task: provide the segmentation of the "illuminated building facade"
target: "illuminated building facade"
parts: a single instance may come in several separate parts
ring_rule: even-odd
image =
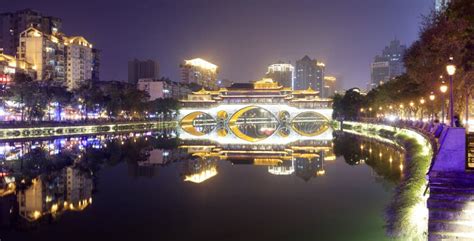
[[[94,50],[92,44],[87,41],[84,37],[79,36],[71,37],[67,37],[60,33],[53,35],[46,34],[32,27],[31,27],[20,34],[20,43],[18,49],[18,59],[33,64],[36,68],[38,80],[52,80],[62,84],[70,90],[77,88],[84,81],[93,79],[93,73],[95,74],[94,78],[98,79],[99,62],[98,57],[98,50]]]
[[[181,100],[183,107],[190,107],[188,108],[207,106],[211,107],[226,104],[287,104],[299,108],[330,108],[331,104],[331,100],[327,99],[323,99],[319,97],[319,92],[310,88],[303,90],[293,90],[289,87],[285,87],[272,79],[268,78],[262,78],[264,79],[250,83],[240,83],[234,84],[227,88],[221,88],[218,90],[209,90],[203,89],[188,95],[186,99]]]
[[[137,84],[137,82],[141,79],[157,79],[160,77],[159,70],[159,65],[157,61],[151,60],[141,60],[135,59],[128,62],[128,83],[133,84]]]
[[[401,45],[399,40],[395,39],[396,40],[391,41],[389,45],[382,51],[382,55],[377,55],[374,59],[374,61],[371,65],[371,82],[369,88],[373,88],[386,82],[391,79],[400,75],[404,73],[405,69],[403,61],[403,57],[406,51],[406,45]]]
[[[28,62],[36,66],[37,74],[37,79],[42,80],[56,80],[60,82],[65,82],[65,68],[66,64],[65,45],[62,39],[51,35],[45,34],[34,28],[31,27],[20,34],[20,43],[18,49],[17,59]]]
[[[0,84],[4,85],[9,84],[12,80],[16,72],[17,73],[23,73],[28,75],[33,79],[37,78],[36,77],[36,66],[25,61],[17,60],[15,57],[0,53]]]
[[[270,65],[265,76],[267,78],[269,78],[279,83],[284,87],[292,89],[291,88],[293,87],[294,73],[294,66],[290,64],[279,61],[278,63]]]
[[[62,25],[62,20],[58,18],[50,16],[45,16],[39,12],[29,9],[20,10],[20,11],[4,13],[0,14],[0,49],[2,49],[5,54],[14,56],[17,52],[19,45],[20,34],[31,26],[46,34],[50,35],[54,35],[61,31]]]
[[[314,59],[309,58],[308,56],[305,56],[301,59],[296,61],[295,74],[295,78],[293,86],[294,90],[304,90],[310,88],[319,91],[321,94],[320,98],[324,96],[323,82],[325,75],[325,64]]]
[[[185,84],[189,84],[194,83],[199,85],[206,89],[212,90],[216,90],[218,88],[217,79],[218,70],[218,66],[200,58],[194,58],[196,59],[186,60],[180,65],[181,71],[181,83]]]
[[[93,79],[92,78],[93,62],[94,58],[92,48],[93,47],[84,37],[76,36],[65,39],[67,63],[67,72],[66,85],[69,90],[77,89],[84,81]]]
[[[149,100],[151,101],[162,98],[172,98],[177,99],[185,97],[192,92],[185,84],[177,83],[170,80],[164,79],[139,79],[136,87],[140,90],[145,91],[150,95]]]

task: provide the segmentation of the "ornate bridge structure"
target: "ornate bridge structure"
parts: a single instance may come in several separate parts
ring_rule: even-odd
[[[252,84],[232,86],[215,91],[203,90],[190,94],[186,100],[182,100],[182,108],[178,117],[181,138],[188,139],[210,139],[222,143],[236,144],[240,143],[257,142],[264,144],[279,143],[288,143],[301,139],[332,139],[331,130],[329,123],[332,113],[332,100],[319,98],[319,92],[311,89],[303,90],[293,90],[281,87],[270,79],[263,79]]]

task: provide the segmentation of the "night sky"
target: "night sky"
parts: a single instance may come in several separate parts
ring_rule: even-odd
[[[157,59],[161,66],[161,75],[169,77],[174,80],[179,80],[179,63],[184,59],[201,57],[219,65],[221,71],[219,77],[241,82],[258,79],[265,73],[267,65],[280,60],[293,62],[307,54],[326,63],[328,74],[340,74],[343,78],[343,87],[362,86],[370,79],[370,61],[395,37],[408,45],[417,38],[422,15],[427,15],[433,7],[433,0],[133,0],[84,0],[78,1],[60,0],[4,0],[0,7],[0,12],[14,11],[25,8],[32,8],[45,14],[63,18],[63,31],[68,35],[82,35],[102,51],[101,64],[101,80],[123,80],[127,78],[127,60],[134,58],[148,58]]]

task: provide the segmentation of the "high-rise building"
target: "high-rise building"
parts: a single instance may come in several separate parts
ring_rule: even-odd
[[[182,75],[181,82],[185,84],[195,83],[201,86],[206,89],[213,90],[218,88],[217,82],[218,66],[200,58],[194,58],[196,59],[186,60],[180,66]]]
[[[319,62],[315,59],[310,58],[306,55],[301,59],[296,61],[295,74],[295,78],[294,82],[293,89],[298,90],[305,90],[309,88],[319,91],[322,95],[323,91],[323,83],[325,72],[325,63]]]
[[[266,78],[270,78],[274,81],[279,83],[280,85],[284,87],[291,88],[293,87],[294,73],[294,66],[288,63],[285,63],[281,61],[279,61],[279,62],[275,64],[271,64],[268,68],[267,72],[265,76]]]
[[[42,80],[55,80],[60,82],[64,82],[65,78],[66,54],[64,42],[62,38],[46,34],[32,27],[31,27],[20,34],[20,42],[17,55],[18,59],[32,64],[36,67],[37,75],[37,79]]]
[[[128,82],[132,84],[137,84],[138,80],[144,78],[158,79],[160,77],[159,74],[159,65],[157,61],[151,60],[146,60],[142,61],[142,60],[135,59],[133,60],[128,62]]]
[[[82,82],[92,79],[94,70],[95,69],[96,78],[98,78],[98,54],[94,55],[92,45],[85,38],[80,36],[72,37],[67,37],[63,34],[59,33],[52,35],[46,34],[32,27],[31,27],[20,34],[20,42],[17,55],[20,61],[25,61],[33,65],[37,72],[36,76],[38,80],[52,80],[65,86],[70,90],[77,88]]]
[[[100,55],[101,51],[95,48],[92,48],[92,75],[91,80],[94,81],[99,81],[100,79]]]
[[[452,0],[435,0],[435,10],[438,12],[440,12],[444,10],[448,5],[451,1]]]
[[[382,51],[382,55],[377,55],[374,59],[374,61],[371,65],[371,82],[369,88],[373,88],[388,81],[389,80],[404,73],[405,69],[403,61],[403,57],[406,51],[406,45],[401,45],[399,40],[395,39],[396,40],[391,41],[389,45]]]
[[[26,30],[30,27],[33,27],[46,34],[50,35],[54,35],[61,31],[62,25],[61,19],[54,17],[48,16],[44,16],[40,13],[36,11],[30,9],[26,9],[15,12],[4,13],[0,14],[0,49],[3,49],[4,53],[10,55],[14,55],[17,53],[17,49],[19,45],[20,34]]]
[[[70,90],[78,88],[84,81],[92,79],[93,61],[93,57],[92,45],[85,38],[80,36],[72,37],[66,39],[67,53],[66,51],[67,61],[67,72],[66,85]]]

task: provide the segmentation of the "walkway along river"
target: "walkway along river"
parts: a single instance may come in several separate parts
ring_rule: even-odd
[[[388,215],[402,215],[407,217],[393,219],[397,220],[407,220],[408,222],[402,225],[395,223],[393,227],[402,237],[421,238],[427,234],[429,240],[464,239],[470,239],[474,238],[473,226],[474,222],[474,174],[466,169],[465,128],[449,128],[443,125],[435,126],[428,124],[415,124],[402,128],[381,124],[344,122],[343,129],[348,132],[361,135],[365,135],[380,139],[381,141],[396,142],[404,146],[407,150],[405,176],[395,195],[393,206],[395,211]]]

